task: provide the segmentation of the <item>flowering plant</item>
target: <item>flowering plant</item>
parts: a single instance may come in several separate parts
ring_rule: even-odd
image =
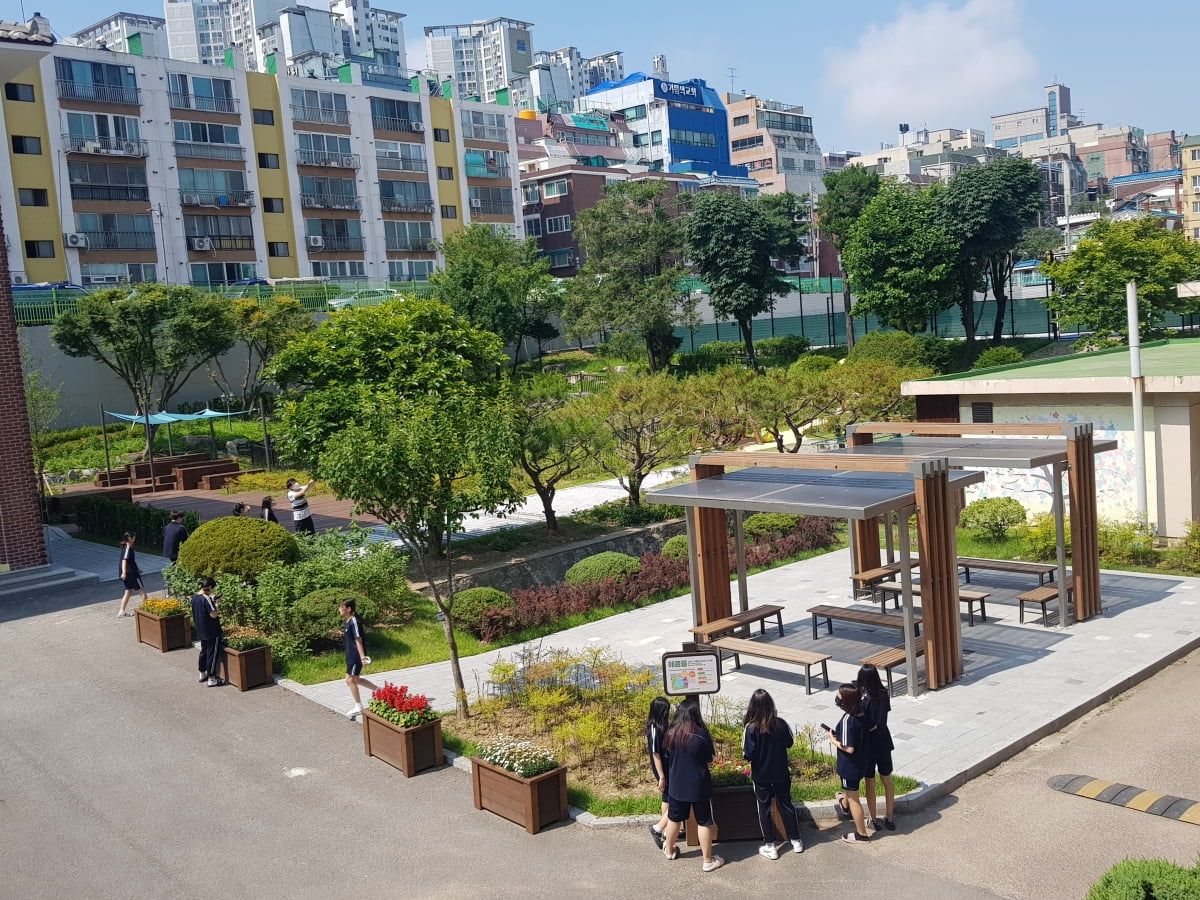
[[[384,686],[374,692],[368,706],[369,711],[399,727],[415,727],[435,720],[440,717],[432,708],[426,696],[418,694],[409,694],[407,686],[397,686],[386,681]]]
[[[710,767],[712,782],[714,786],[733,786],[749,784],[751,780],[751,766],[748,761],[740,760],[730,760],[718,759],[713,762]]]
[[[521,777],[530,778],[556,768],[559,764],[553,753],[528,741],[521,741],[501,735],[484,743],[480,747],[478,755],[482,760],[506,769]]]
[[[184,604],[174,599],[151,599],[145,601],[140,608],[145,613],[159,617],[165,617],[182,614],[188,611]]]

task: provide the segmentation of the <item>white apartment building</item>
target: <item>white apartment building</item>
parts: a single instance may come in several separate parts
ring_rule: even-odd
[[[149,56],[168,56],[166,20],[158,17],[124,12],[118,12],[99,22],[68,37],[63,43],[93,49],[105,49],[117,52]]]
[[[208,2],[192,0],[165,0],[164,8],[169,54],[172,59],[211,65],[224,65],[225,50],[231,46],[231,0]]]
[[[468,24],[425,27],[427,64],[442,80],[453,80],[455,97],[477,97],[486,102],[493,102],[506,91],[517,77],[528,75],[533,59],[531,23],[505,18],[497,18]]]
[[[606,82],[620,81],[625,76],[623,53],[615,51],[588,58],[583,56],[576,47],[571,46],[552,51],[535,51],[533,63],[527,75],[515,77],[510,85],[512,105],[521,110],[548,111],[563,111],[573,109],[576,101],[581,98],[590,90]]]

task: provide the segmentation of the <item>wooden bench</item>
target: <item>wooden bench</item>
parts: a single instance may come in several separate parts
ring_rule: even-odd
[[[194,463],[184,466],[177,466],[174,470],[176,476],[177,490],[193,490],[200,487],[204,478],[210,475],[238,473],[239,467],[236,459],[225,459],[217,461],[208,460],[202,463]]]
[[[1023,624],[1024,608],[1026,604],[1041,605],[1043,622],[1045,627],[1049,627],[1049,622],[1046,610],[1046,605],[1059,597],[1059,584],[1050,584],[1033,589],[1018,596],[1019,606],[1019,621]],[[1073,592],[1073,577],[1067,577],[1066,582],[1068,600]]]
[[[874,625],[892,628],[903,629],[904,624],[903,617],[859,609],[823,605],[819,605],[807,610],[812,616],[812,627],[814,640],[818,639],[818,627],[820,618],[826,620],[828,634],[832,635],[832,620],[836,619],[868,625]],[[914,634],[919,634],[921,622],[920,616],[913,616]]]
[[[743,612],[719,619],[691,628],[690,631],[703,643],[712,643],[711,639],[744,626],[748,632],[752,630],[750,626],[756,622],[760,624],[760,634],[765,635],[765,621],[774,615],[780,636],[784,635],[782,616],[783,605],[759,605]]]
[[[711,645],[732,655],[735,663],[735,669],[740,668],[740,655],[745,654],[803,666],[805,673],[806,694],[811,694],[811,667],[819,663],[825,687],[829,687],[827,663],[831,657],[827,654],[823,654],[735,637],[722,637],[713,641]]]
[[[906,648],[902,645],[898,647],[885,650],[865,658],[860,661],[862,665],[872,664],[876,669],[883,669],[886,675],[889,697],[893,691],[892,668],[907,663]],[[919,657],[925,654],[925,637],[916,638],[915,655]],[[909,673],[909,677],[915,677],[915,673]]]
[[[876,596],[875,587],[878,583],[886,581],[893,575],[901,571],[902,564],[897,562],[883,565],[879,567],[852,574],[851,578],[854,584],[854,594],[856,599],[861,596],[868,595],[874,600]],[[910,564],[914,567],[918,564],[914,561]]]
[[[991,593],[959,588],[958,592],[960,601],[968,604],[969,627],[973,627],[974,621],[974,604],[979,603],[981,612],[981,620],[987,622],[985,601]],[[892,595],[897,609],[899,609],[903,588],[901,583],[895,582],[885,582],[876,586],[876,590],[881,594],[881,610],[886,604],[888,594]],[[918,597],[922,594],[920,584],[913,584],[912,589],[913,595]]]
[[[979,558],[959,557],[957,561],[960,568],[965,570],[966,582],[970,584],[970,572],[971,568],[1026,574],[1036,574],[1039,578],[1039,586],[1044,585],[1047,580],[1054,581],[1057,566],[1052,564],[1013,560],[998,560]]]
[[[217,490],[223,488],[230,482],[244,475],[260,473],[266,470],[260,468],[254,469],[239,469],[232,471],[206,475],[201,478],[199,488],[207,490]]]

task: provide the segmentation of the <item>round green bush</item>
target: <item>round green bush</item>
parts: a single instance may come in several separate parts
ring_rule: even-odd
[[[228,516],[206,522],[194,531],[181,547],[177,565],[192,577],[215,576],[222,573],[237,575],[245,579],[252,579],[274,563],[294,563],[298,558],[297,542],[291,533],[278,524],[255,518]]]
[[[1024,361],[1024,356],[1017,348],[1006,346],[990,347],[981,353],[973,365],[972,369],[983,369],[998,366],[1016,364]]]
[[[848,364],[866,360],[892,363],[901,367],[928,367],[939,373],[947,371],[952,364],[951,343],[933,335],[916,336],[897,331],[870,332],[857,340],[847,355]]]
[[[325,588],[310,593],[300,598],[294,605],[291,611],[289,632],[295,638],[309,642],[330,636],[341,629],[344,621],[337,610],[344,599],[354,599],[356,604],[356,615],[364,622],[374,621],[378,616],[378,607],[370,598],[363,594],[343,588]]]
[[[1149,897],[1158,900],[1192,900],[1200,896],[1200,868],[1187,868],[1162,859],[1127,859],[1112,867],[1092,887],[1087,896],[1087,900],[1144,900]]]
[[[836,360],[828,356],[811,354],[803,356],[789,367],[788,374],[793,376],[803,373],[818,373],[823,372],[838,364]]]
[[[514,604],[513,599],[504,592],[492,587],[474,587],[455,592],[454,598],[453,615],[456,624],[478,635],[484,611],[492,607],[511,608]]]
[[[615,552],[607,551],[585,558],[571,567],[563,578],[566,584],[592,582],[599,582],[609,578],[619,580],[640,570],[641,565],[639,560],[629,555]]]
[[[992,539],[999,540],[1005,538],[1008,528],[1026,523],[1027,512],[1021,503],[1012,497],[995,497],[977,500],[969,504],[963,509],[960,520],[963,527],[979,529]]]
[[[664,544],[660,551],[660,555],[667,558],[677,559],[686,557],[688,553],[688,539],[686,534],[680,534],[669,538]]]
[[[757,513],[746,517],[743,523],[743,531],[746,537],[752,541],[764,538],[775,538],[784,536],[794,530],[800,520],[801,516],[793,514],[775,513]]]

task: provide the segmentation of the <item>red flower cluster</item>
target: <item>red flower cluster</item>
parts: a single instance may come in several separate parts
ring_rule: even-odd
[[[425,695],[409,693],[407,686],[398,686],[386,681],[384,686],[373,693],[369,708],[374,713],[401,727],[410,727],[434,720],[438,717]]]

